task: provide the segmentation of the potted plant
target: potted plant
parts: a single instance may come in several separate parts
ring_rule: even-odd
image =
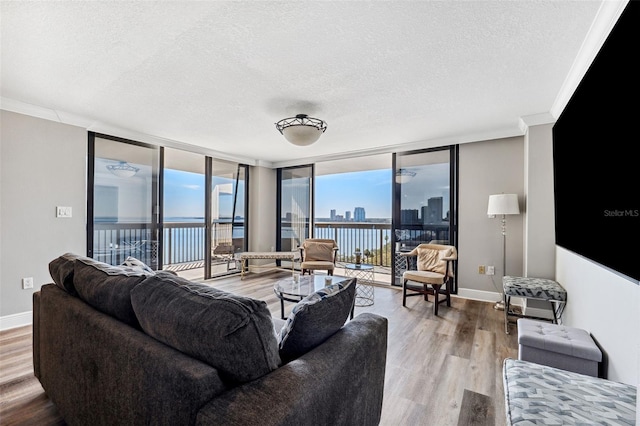
[[[355,258],[355,263],[356,265],[360,265],[361,264],[361,260],[362,254],[359,248],[355,248],[355,254],[354,252]]]

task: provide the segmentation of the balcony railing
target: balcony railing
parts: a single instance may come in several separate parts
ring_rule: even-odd
[[[314,228],[314,237],[334,239],[339,247],[337,263],[349,263],[355,260],[354,254],[357,248],[362,253],[364,262],[382,267],[391,267],[393,261],[391,257],[391,244],[393,240],[391,224],[387,223],[352,222],[317,222]],[[157,267],[157,242],[153,239],[151,225],[140,223],[95,223],[94,228],[94,258],[112,264],[120,264],[129,256],[135,257],[153,267]],[[205,231],[204,223],[172,222],[163,225],[163,266],[204,261]],[[405,227],[400,234],[399,249],[410,249],[421,243],[437,240],[449,240],[449,224],[435,224],[433,225],[417,225]],[[212,248],[219,244],[233,244],[231,223],[215,223],[213,232],[214,238]]]

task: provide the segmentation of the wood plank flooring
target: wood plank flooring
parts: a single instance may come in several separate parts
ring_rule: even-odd
[[[375,286],[375,305],[355,308],[355,315],[364,312],[374,312],[389,319],[387,365],[381,426],[456,425],[505,425],[504,397],[502,379],[502,363],[505,357],[517,358],[517,334],[504,334],[503,312],[494,310],[491,303],[452,298],[452,307],[440,306],[438,318],[433,315],[432,295],[427,303],[420,297],[407,298],[407,307],[402,307],[402,290],[385,286]],[[54,405],[50,402],[33,373],[31,344],[32,340],[31,325],[0,332],[0,425],[65,425]],[[250,274],[243,280],[235,276],[208,281],[213,287],[266,301],[274,317],[280,317],[280,302],[273,292],[273,282],[290,274],[282,270],[258,275]],[[294,303],[285,302],[287,315]]]

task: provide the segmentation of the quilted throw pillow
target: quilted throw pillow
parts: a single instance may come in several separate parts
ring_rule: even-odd
[[[356,278],[355,278],[328,286],[306,297],[295,305],[279,335],[279,344],[280,356],[283,362],[287,362],[304,354],[321,344],[340,329],[346,321],[351,311],[355,300]]]

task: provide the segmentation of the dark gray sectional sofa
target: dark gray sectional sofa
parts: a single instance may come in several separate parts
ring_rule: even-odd
[[[361,314],[344,324],[351,308],[344,301],[353,296],[355,284],[330,289],[315,299],[339,309],[344,318],[339,327],[312,343],[315,347],[289,346],[298,350],[297,357],[279,357],[287,343],[279,340],[280,324],[275,327],[265,302],[223,292],[205,284],[190,282],[165,272],[155,273],[133,267],[114,267],[72,254],[66,254],[51,262],[50,269],[54,283],[43,285],[33,298],[33,341],[34,373],[68,425],[375,425],[380,421],[382,405],[387,345],[387,319],[373,314]],[[302,318],[323,305],[313,301],[300,307],[287,323],[287,335],[292,339],[303,331],[297,327],[295,317]],[[298,324],[313,324],[308,318]]]

